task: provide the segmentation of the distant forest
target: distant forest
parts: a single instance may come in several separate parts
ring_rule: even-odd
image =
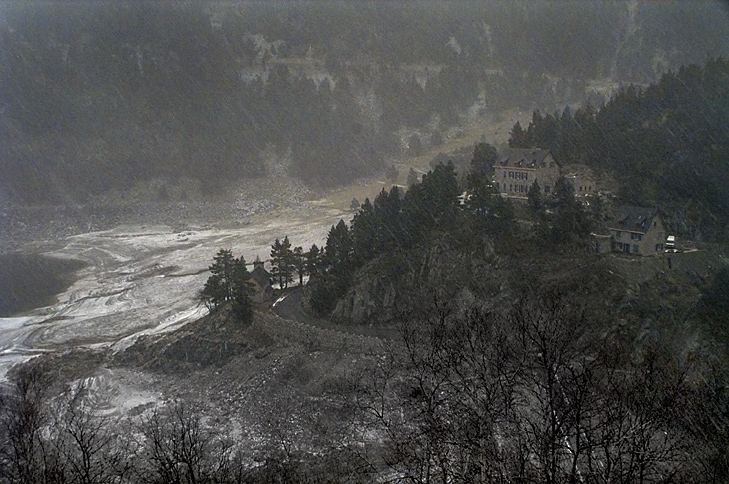
[[[729,53],[727,9],[715,2],[606,3],[588,2],[401,3],[321,2],[189,3],[147,2],[63,3],[3,2],[0,13],[0,202],[77,202],[112,189],[125,189],[140,179],[188,177],[198,179],[213,189],[222,182],[284,172],[314,185],[334,185],[384,169],[386,157],[399,153],[401,142],[394,133],[404,126],[434,132],[459,122],[459,117],[481,97],[485,110],[548,108],[583,101],[601,83],[627,82],[648,83],[669,68]],[[269,157],[285,161],[283,171],[271,169]]]
[[[511,133],[510,144],[517,147],[540,147],[550,149],[556,158],[564,163],[586,163],[615,177],[619,182],[621,198],[636,204],[657,205],[662,208],[672,228],[698,239],[726,239],[729,235],[729,130],[729,60],[719,59],[710,61],[704,66],[691,65],[665,74],[658,82],[643,89],[631,86],[621,90],[604,105],[597,108],[587,105],[573,112],[567,107],[562,113],[548,114],[534,113],[526,130],[517,123]]]

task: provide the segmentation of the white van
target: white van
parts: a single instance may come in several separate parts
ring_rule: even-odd
[[[669,253],[673,253],[677,252],[676,241],[676,239],[674,235],[668,235],[666,239],[665,246],[665,252]]]

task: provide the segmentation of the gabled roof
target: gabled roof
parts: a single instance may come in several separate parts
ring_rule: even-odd
[[[594,179],[596,178],[592,169],[588,166],[584,164],[576,164],[571,164],[562,166],[562,171],[565,177],[578,177],[585,178]]]
[[[500,157],[496,163],[502,166],[523,167],[532,168],[545,167],[546,163],[545,159],[550,155],[550,151],[545,149],[531,148],[508,148]]]
[[[643,207],[626,205],[616,207],[614,214],[608,222],[609,227],[615,229],[645,233],[652,225],[653,220],[659,213],[657,208],[653,207]]]
[[[257,266],[251,273],[251,279],[255,282],[261,287],[265,287],[270,285],[271,274],[267,271],[261,266]]]

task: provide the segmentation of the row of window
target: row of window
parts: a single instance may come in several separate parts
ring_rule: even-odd
[[[509,193],[515,192],[518,193],[528,193],[528,188],[526,185],[518,184],[508,184],[508,190],[507,189],[507,184],[505,183],[500,185],[497,181],[496,186],[497,190]]]
[[[512,179],[523,180],[528,180],[528,173],[524,172],[520,172],[510,171],[508,173],[508,178]],[[502,173],[504,174],[504,178],[507,178],[507,172],[505,171]]]
[[[618,242],[615,242],[615,247],[618,251],[626,253],[639,253],[639,245],[635,244],[631,244]],[[664,248],[664,245],[659,243],[655,245],[655,252],[663,252]]]
[[[495,186],[498,192],[513,193],[528,193],[530,186],[521,184],[511,184],[495,182]],[[548,195],[551,191],[551,188],[548,186],[544,186],[544,193]]]
[[[639,233],[629,232],[628,232],[630,235],[630,239],[633,240],[637,241],[641,241],[643,235]],[[623,232],[621,231],[616,231],[615,236],[615,237],[619,239],[623,237]]]

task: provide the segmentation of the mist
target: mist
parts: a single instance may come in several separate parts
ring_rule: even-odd
[[[720,1],[257,2],[145,1],[6,1],[0,9],[0,482],[427,482],[720,482],[728,478],[726,281],[729,220],[729,6]]]

